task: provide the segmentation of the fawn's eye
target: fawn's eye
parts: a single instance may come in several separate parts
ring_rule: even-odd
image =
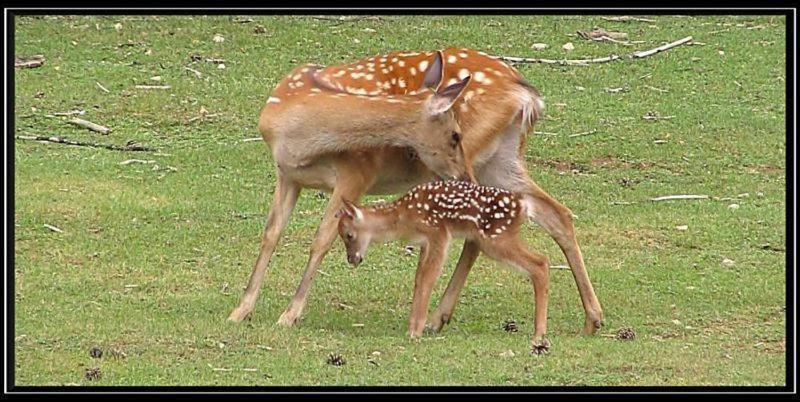
[[[452,134],[452,138],[455,143],[456,143],[460,142],[461,138],[461,134],[456,131],[453,131]]]
[[[352,233],[347,233],[346,236],[347,240],[353,240],[354,236]]]

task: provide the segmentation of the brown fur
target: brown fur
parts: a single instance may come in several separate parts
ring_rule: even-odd
[[[499,60],[473,50],[450,48],[440,51],[444,62],[441,82],[437,87],[445,86],[465,69],[472,75],[472,80],[451,109],[461,131],[463,156],[469,175],[482,184],[498,187],[518,193],[530,206],[530,217],[557,242],[565,255],[574,275],[586,315],[583,333],[593,333],[601,325],[603,313],[588,276],[576,238],[570,210],[542,190],[527,174],[523,158],[525,135],[543,112],[539,92],[524,81],[515,69]],[[270,256],[296,201],[296,194],[304,187],[332,189],[333,195],[317,231],[303,278],[293,299],[278,321],[282,325],[292,325],[300,317],[311,282],[318,266],[335,237],[336,223],[334,215],[341,205],[340,196],[356,201],[364,193],[397,193],[432,178],[433,174],[417,159],[408,157],[408,150],[396,147],[393,141],[382,146],[321,155],[302,166],[278,166],[279,178],[260,253],[246,290],[239,305],[228,318],[240,322],[253,310]],[[340,91],[374,94],[386,96],[418,93],[426,75],[419,71],[412,76],[410,68],[425,60],[429,66],[436,56],[436,51],[422,52],[397,52],[376,56],[347,64],[320,68],[316,73],[318,78]],[[479,251],[475,242],[467,240],[452,278],[438,307],[433,314],[432,322],[446,323],[452,315],[460,291]],[[296,93],[284,79],[272,94],[278,97]],[[369,69],[369,63],[373,63],[372,79],[357,75]],[[266,140],[272,144],[274,133],[262,129]],[[261,118],[259,128],[267,128],[270,119]],[[314,114],[314,110],[306,109],[299,118]],[[294,70],[290,77],[303,69],[302,65]],[[386,59],[381,68],[380,58]]]

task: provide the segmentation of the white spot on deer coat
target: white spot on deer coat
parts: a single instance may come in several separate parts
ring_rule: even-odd
[[[427,68],[429,64],[430,63],[426,60],[422,60],[419,64],[419,70],[420,72],[424,72]]]

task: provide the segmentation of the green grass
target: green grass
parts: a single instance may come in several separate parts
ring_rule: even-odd
[[[44,67],[15,71],[15,121],[17,134],[63,135],[69,138],[123,144],[131,139],[159,149],[159,153],[131,153],[19,141],[15,142],[15,373],[17,385],[309,385],[313,384],[648,385],[785,385],[785,148],[785,19],[771,16],[655,17],[656,24],[607,22],[596,16],[390,17],[343,22],[299,17],[254,17],[252,23],[234,23],[227,17],[106,17],[28,17],[16,19],[15,54],[45,54]],[[700,43],[639,60],[579,67],[520,65],[519,69],[544,95],[548,111],[535,130],[559,135],[531,135],[525,152],[529,172],[541,186],[572,209],[589,272],[607,318],[599,337],[579,337],[584,315],[571,273],[553,270],[549,319],[550,354],[539,358],[528,353],[533,308],[532,287],[521,278],[481,256],[469,279],[452,323],[441,334],[413,343],[405,337],[416,258],[397,243],[374,247],[357,271],[348,266],[339,240],[320,268],[302,322],[291,330],[273,326],[297,286],[326,198],[305,190],[271,264],[253,319],[238,326],[224,320],[237,303],[255,260],[274,185],[274,163],[262,142],[240,142],[256,135],[256,118],[272,87],[291,67],[304,62],[333,64],[391,50],[467,46],[494,54],[581,58],[650,48],[689,35]],[[621,30],[642,43],[631,46],[582,41],[574,32],[596,26]],[[86,118],[114,129],[106,138],[44,115],[83,108]],[[529,243],[559,265],[565,261],[556,244],[533,224],[523,232]],[[712,200],[649,203],[648,198],[667,194],[709,194]],[[461,247],[453,248],[432,300],[438,302]],[[634,328],[636,340],[621,342],[612,336],[622,327]],[[225,69],[189,57],[194,54],[225,59]],[[136,84],[170,84],[171,91],[134,90]],[[505,319],[517,319],[520,331],[509,334],[500,329]],[[337,367],[325,363],[329,353],[342,354],[347,364]],[[88,367],[100,367],[103,377],[91,382],[83,377]],[[651,111],[674,118],[650,123],[641,117]],[[118,164],[129,158],[155,160],[155,164]],[[107,352],[97,361],[88,355],[94,345]],[[544,52],[529,49],[537,41],[551,45]],[[202,107],[216,117],[196,120]],[[576,48],[568,54],[560,47],[570,40]],[[608,93],[603,88],[628,87],[626,92]],[[224,44],[211,41],[215,33],[225,36]],[[64,233],[49,231],[43,224],[58,226]],[[202,71],[201,80],[183,66]],[[593,135],[568,137],[595,128]],[[499,357],[510,348],[515,357]],[[267,32],[253,33],[257,23]]]

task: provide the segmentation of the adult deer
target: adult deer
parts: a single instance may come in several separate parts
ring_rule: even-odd
[[[575,234],[570,210],[551,197],[528,177],[521,157],[525,146],[525,135],[541,115],[544,105],[537,90],[528,84],[514,68],[481,52],[460,48],[449,48],[441,51],[413,52],[397,52],[375,56],[344,65],[331,66],[314,72],[315,80],[345,93],[385,97],[418,93],[422,88],[454,85],[468,77],[472,77],[468,87],[452,106],[451,110],[460,129],[464,161],[471,175],[481,184],[501,188],[520,194],[530,206],[530,217],[556,241],[565,255],[575,278],[585,312],[584,334],[593,333],[602,323],[603,314],[589,278]],[[258,259],[240,304],[230,315],[229,320],[241,321],[253,310],[270,256],[292,210],[302,186],[333,189],[333,195],[316,234],[303,278],[291,302],[277,322],[282,325],[293,325],[301,315],[313,276],[335,237],[335,214],[339,207],[341,197],[357,201],[363,193],[385,194],[402,192],[433,177],[433,173],[393,140],[381,147],[328,154],[317,160],[317,166],[337,166],[336,180],[310,180],[305,184],[299,179],[326,174],[326,167],[304,175],[296,173],[294,166],[281,166],[281,155],[275,155],[278,162],[278,180]],[[467,239],[450,282],[431,320],[431,327],[438,330],[452,317],[458,296],[479,253],[478,245]],[[308,92],[298,92],[294,78],[303,68],[297,68],[276,87],[259,121],[259,129],[267,142],[281,140],[269,132],[271,101],[285,97],[305,97]],[[390,116],[394,110],[388,107],[384,112]]]

